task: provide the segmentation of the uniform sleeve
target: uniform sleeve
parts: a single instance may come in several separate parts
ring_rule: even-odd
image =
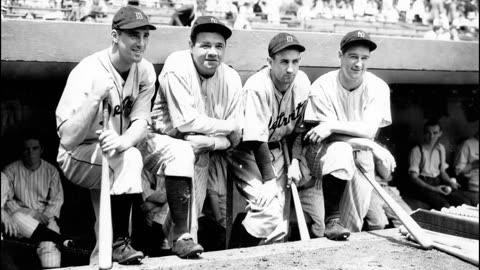
[[[315,82],[310,88],[310,92],[307,103],[304,116],[304,122],[317,124],[328,120],[336,120],[335,108],[323,89],[323,86]]]
[[[268,128],[272,113],[269,107],[265,91],[261,91],[253,89],[254,85],[250,85],[247,81],[245,88],[245,109],[244,120],[245,118],[244,128],[243,141],[253,141],[268,142],[269,131]]]
[[[59,218],[61,208],[63,204],[64,200],[63,188],[61,183],[59,174],[56,168],[52,166],[49,173],[50,182],[47,200],[47,205],[43,213],[45,215],[50,218],[55,217]]]
[[[297,114],[301,117],[297,120],[296,125],[294,129],[294,132],[299,133],[307,131],[304,122],[305,112],[307,104],[308,97],[310,86],[310,81],[307,76],[303,73],[302,74],[303,79],[300,84],[297,89],[299,89],[297,91],[304,93],[300,101],[295,109]]]
[[[456,175],[460,175],[460,173],[466,166],[468,162],[469,153],[469,149],[466,143],[464,142],[461,147],[459,151],[455,160],[455,171]]]
[[[421,157],[420,148],[417,146],[416,146],[410,151],[409,160],[409,170],[408,168],[409,173],[411,172],[419,174],[420,172],[420,167]]]
[[[226,121],[208,117],[200,114],[194,106],[195,102],[194,97],[189,90],[190,87],[185,79],[173,72],[167,72],[159,78],[160,87],[166,100],[170,118],[174,128],[182,127],[182,132],[192,132],[204,134],[206,135],[218,133],[227,133],[224,131],[228,129]]]
[[[130,115],[130,119],[132,122],[139,119],[144,119],[149,124],[151,124],[151,118],[150,114],[151,110],[151,102],[153,97],[155,93],[155,86],[156,74],[154,68],[152,64],[148,64],[147,68],[143,74],[140,74],[141,80],[139,83],[139,93],[133,105],[132,111]]]
[[[12,198],[13,194],[8,177],[4,172],[1,172],[1,208],[3,209],[6,202],[8,200]]]
[[[364,120],[365,121],[374,126],[379,128],[387,126],[392,123],[391,117],[390,98],[390,90],[387,84],[379,79],[378,81],[368,86],[373,88],[369,97],[369,103],[365,105]]]
[[[22,208],[15,199],[14,197],[14,193],[13,188],[14,187],[13,183],[15,178],[13,166],[7,166],[4,171],[4,173],[6,176],[8,183],[9,188],[10,186],[11,192],[11,197],[8,198],[5,203],[4,207],[6,211],[10,214],[12,214],[18,210],[18,209]]]
[[[81,63],[72,70],[68,77],[67,82],[60,100],[57,106],[56,111],[56,117],[57,131],[59,130],[62,124],[70,118],[77,112],[84,101],[89,95],[93,86],[93,82],[90,78],[88,70],[84,68],[83,63]],[[86,128],[91,123],[85,123]]]

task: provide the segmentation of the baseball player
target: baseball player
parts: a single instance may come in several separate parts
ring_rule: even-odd
[[[281,141],[289,135],[303,131],[302,119],[307,99],[310,82],[306,74],[299,70],[301,54],[305,49],[294,35],[286,33],[279,33],[270,40],[268,47],[268,66],[262,69],[250,77],[244,85],[245,97],[245,121],[243,141],[232,154],[232,167],[237,186],[240,192],[247,200],[247,214],[242,223],[240,235],[241,242],[237,244],[242,247],[283,241],[287,233],[288,210],[285,206],[285,195],[287,184],[287,165],[289,175],[294,176],[296,183],[301,177],[299,162],[301,154],[301,144],[297,139],[293,151],[293,159],[292,164],[285,164],[283,149]]]
[[[113,18],[111,35],[112,45],[108,48],[85,58],[70,73],[63,93],[56,110],[57,126],[60,143],[57,160],[66,177],[74,183],[90,190],[96,217],[95,231],[98,235],[98,221],[102,152],[107,153],[110,170],[113,235],[113,260],[123,264],[135,262],[143,258],[143,254],[133,249],[130,245],[128,230],[131,204],[135,196],[141,196],[141,173],[143,166],[141,154],[134,146],[145,137],[147,126],[151,121],[150,115],[151,101],[153,97],[156,76],[153,65],[143,57],[148,44],[150,30],[155,30],[155,26],[149,23],[148,18],[139,8],[127,6],[119,9]],[[105,98],[108,102],[109,116],[109,129],[102,132],[102,102]],[[91,256],[90,264],[98,263],[98,242]]]
[[[374,167],[372,153],[378,157],[386,167],[392,171],[395,165],[394,159],[388,151],[371,140],[376,135],[378,128],[391,124],[390,102],[389,98],[390,94],[388,85],[382,80],[366,70],[371,51],[375,50],[377,46],[366,32],[359,30],[348,33],[342,38],[338,55],[341,65],[339,70],[329,72],[321,76],[312,84],[305,113],[305,122],[313,126],[304,138],[310,142],[306,155],[306,158],[313,176],[323,185],[323,191],[325,202],[325,236],[330,239],[341,240],[348,238],[350,231],[360,231],[370,203],[372,188],[357,168],[357,165],[367,172],[367,176],[374,180]]]
[[[60,229],[57,223],[63,201],[63,190],[59,174],[56,168],[41,158],[43,150],[39,138],[32,134],[27,134],[23,141],[23,152],[22,159],[7,165],[2,173],[2,200],[7,199],[2,210],[2,222],[11,221],[9,226],[5,226],[9,235],[22,237],[31,239],[40,242],[37,251],[42,267],[47,268],[60,267],[61,263],[61,255],[55,244],[56,243],[63,244],[67,239],[62,237],[58,233]],[[4,197],[4,183],[8,189],[5,192],[8,196]],[[54,236],[50,238],[42,236],[46,235]],[[8,179],[6,184],[4,178]],[[55,243],[51,241],[55,239]]]
[[[209,177],[218,182],[226,181],[220,173],[223,169],[220,165],[217,173],[208,169],[221,164],[214,160],[222,158],[223,151],[238,144],[240,133],[238,115],[241,110],[241,81],[237,72],[223,63],[227,39],[232,35],[231,30],[213,16],[202,16],[196,20],[191,30],[189,50],[177,51],[168,56],[161,73],[158,78],[160,86],[152,111],[153,131],[145,142],[140,148],[144,157],[145,168],[158,176],[164,175],[168,202],[172,219],[174,223],[172,252],[182,258],[195,257],[203,251],[202,247],[195,242],[188,229],[189,207],[188,203],[193,179],[197,214],[201,211],[205,197]],[[164,149],[169,145],[176,157]],[[197,221],[192,220],[192,225]]]

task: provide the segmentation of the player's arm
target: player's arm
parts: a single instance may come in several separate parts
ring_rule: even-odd
[[[261,207],[267,207],[271,202],[278,192],[276,182],[276,176],[273,167],[267,142],[253,141],[247,141],[240,144],[248,149],[252,150],[255,157],[256,163],[261,174],[263,183],[256,199],[253,203]]]
[[[64,195],[62,186],[59,174],[56,168],[52,168],[50,174],[50,184],[48,192],[48,196],[47,205],[43,213],[47,218],[60,217],[60,211],[64,201]]]
[[[58,124],[57,128],[60,139],[60,143],[67,151],[72,150],[82,142],[83,142],[89,131],[89,128],[92,124],[102,102],[108,95],[110,90],[114,88],[115,86],[112,78],[104,80],[100,80],[96,83],[92,83],[92,85],[88,86],[85,83],[81,82],[80,74],[75,70],[73,74],[68,79],[66,88],[64,92],[57,108],[57,118],[59,118],[59,110],[61,115],[63,110],[68,110],[71,105],[76,103],[74,99],[84,99],[79,106],[75,106],[76,110],[67,118]],[[91,87],[91,89],[81,89],[79,87],[87,87]],[[76,88],[75,83],[80,83],[80,86]],[[85,96],[78,96],[82,94]]]
[[[234,121],[228,120],[222,120],[206,116],[199,113],[195,106],[195,97],[192,96],[188,87],[188,83],[180,76],[171,71],[159,78],[160,88],[164,95],[168,105],[168,109],[173,126],[183,133],[195,133],[207,135],[214,134],[222,134],[229,135],[236,127]]]

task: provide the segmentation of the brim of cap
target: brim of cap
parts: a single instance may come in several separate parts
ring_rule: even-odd
[[[305,51],[305,47],[299,44],[286,44],[284,45],[276,48],[269,53],[273,55],[287,48],[295,48],[299,50],[299,52],[301,52]]]
[[[232,31],[227,27],[223,25],[214,23],[205,23],[207,24],[203,24],[199,25],[192,29],[192,34],[197,34],[201,32],[217,32],[221,34],[225,39],[226,40],[232,35]]]
[[[342,49],[348,46],[350,46],[355,43],[362,44],[368,45],[366,46],[369,47],[370,51],[374,51],[377,47],[376,43],[372,42],[374,41],[367,40],[363,39],[365,40],[353,40],[349,42],[346,43],[341,47]]]
[[[147,26],[149,29],[150,30],[156,30],[156,28],[154,25],[147,23],[139,21],[137,21],[135,22],[130,23],[117,27],[120,29],[125,30],[129,30],[143,27]]]

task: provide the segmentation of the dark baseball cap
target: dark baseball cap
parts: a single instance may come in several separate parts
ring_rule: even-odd
[[[224,24],[217,18],[212,16],[201,16],[196,19],[196,20],[193,25],[191,31],[191,39],[201,32],[216,32],[222,35],[225,39],[226,40],[232,35],[232,31]]]
[[[342,39],[340,45],[342,51],[345,47],[350,45],[354,43],[362,43],[368,46],[371,52],[377,48],[376,42],[375,44],[371,39],[369,34],[361,30],[356,30],[346,34]]]
[[[148,18],[143,11],[136,7],[132,6],[124,6],[117,11],[114,15],[112,25],[112,29],[119,29],[123,30],[132,29],[138,28],[146,26],[151,30],[155,30],[157,28],[149,22]]]
[[[305,51],[305,47],[301,45],[297,38],[293,35],[286,33],[279,33],[272,38],[269,43],[268,50],[269,56],[272,56],[277,53],[286,48],[290,47],[294,47],[300,51],[301,52]]]

